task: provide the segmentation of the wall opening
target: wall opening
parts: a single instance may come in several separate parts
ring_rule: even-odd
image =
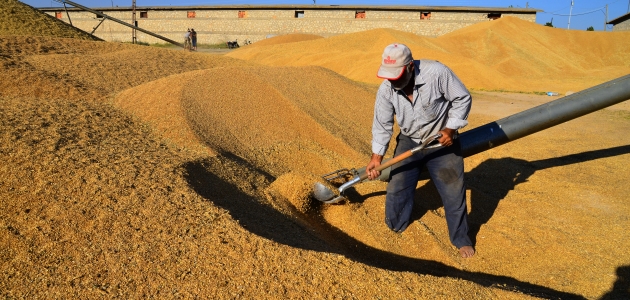
[[[501,13],[488,13],[487,17],[489,18],[487,19],[495,20],[501,18]]]
[[[358,19],[365,19],[366,17],[365,11],[356,11],[355,14],[355,18]]]
[[[146,11],[141,11],[140,14],[140,18],[148,18],[148,12]]]
[[[295,11],[295,18],[303,18],[304,16],[304,11]]]
[[[431,12],[421,12],[420,15],[420,19],[423,20],[429,20],[431,17]]]
[[[196,16],[196,12],[194,11],[188,11],[187,14],[187,18],[195,18]]]
[[[98,15],[95,14],[95,17],[98,19],[102,19],[103,17],[104,16]],[[101,11],[97,11],[102,14],[104,12]]]

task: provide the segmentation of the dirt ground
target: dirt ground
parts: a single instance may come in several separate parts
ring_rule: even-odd
[[[630,295],[630,208],[629,204],[630,102],[621,103],[467,158],[466,181],[471,232],[477,253],[472,259],[461,259],[448,240],[441,202],[430,179],[419,181],[413,222],[403,234],[391,233],[383,222],[385,182],[361,183],[349,192],[347,201],[332,206],[311,199],[312,186],[321,175],[342,168],[362,168],[369,159],[372,107],[377,86],[349,75],[367,71],[311,58],[312,64],[286,65],[243,57],[284,45],[288,60],[301,61],[299,49],[347,47],[337,39],[306,36],[280,37],[223,54],[197,53],[91,40],[37,29],[58,26],[53,18],[43,18],[26,33],[5,29],[20,27],[8,23],[40,18],[37,11],[17,1],[9,0],[0,6],[7,18],[0,20],[0,170],[0,295],[6,299],[59,298],[180,298],[451,299],[628,299]],[[533,94],[545,83],[530,80],[528,93],[487,92],[495,88],[494,84],[475,86],[468,130],[559,98]],[[628,63],[609,61],[591,65],[598,75],[577,80],[579,71],[566,76],[577,92],[580,85],[595,85],[628,71]],[[383,31],[363,33],[381,50],[352,50],[359,60],[380,52],[392,36]],[[478,57],[474,63],[510,75],[501,67]],[[469,29],[468,35],[491,31],[482,27]],[[528,29],[532,36],[542,36],[537,27]],[[577,35],[567,38],[579,44],[585,42]],[[369,72],[376,73],[379,53]],[[617,56],[630,57],[628,47]],[[459,55],[475,46],[467,43]],[[496,34],[508,29],[490,28]],[[606,78],[603,69],[614,70]]]

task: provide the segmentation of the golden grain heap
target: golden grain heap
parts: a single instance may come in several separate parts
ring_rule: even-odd
[[[436,38],[429,38],[389,29],[377,29],[369,31],[289,44],[273,45],[263,48],[244,48],[226,55],[269,65],[295,66],[314,65],[325,67],[354,80],[371,83],[378,83],[379,79],[375,77],[375,67],[385,46],[395,41],[409,46],[416,59],[424,58],[438,60],[451,67],[470,89],[533,92],[555,91],[563,94],[569,91],[575,92],[630,73],[630,58],[627,50],[630,45],[630,32],[601,32],[569,31],[558,28],[552,28],[510,17],[506,17],[495,21],[476,24]]]
[[[472,237],[478,250],[475,258],[463,261],[449,243],[441,201],[429,178],[419,182],[412,225],[402,234],[391,233],[383,223],[385,182],[360,183],[347,193],[347,201],[331,206],[310,199],[312,186],[323,174],[339,169],[363,167],[369,158],[373,102],[378,82],[375,75],[382,49],[391,42],[407,43],[418,58],[438,59],[451,67],[475,93],[467,130],[557,98],[532,94],[540,91],[575,92],[630,72],[629,33],[566,31],[508,18],[471,26],[438,38],[426,38],[386,28],[326,38],[302,34],[279,36],[220,55],[91,40],[88,35],[15,0],[0,3],[0,193],[0,295],[9,298],[239,298],[452,299],[623,298],[628,264],[629,186],[618,183],[628,176],[630,104],[622,103],[466,159],[466,185]],[[520,91],[525,93],[487,92],[482,91]]]

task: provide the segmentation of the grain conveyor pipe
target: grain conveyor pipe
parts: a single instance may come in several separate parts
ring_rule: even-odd
[[[78,8],[91,12],[97,15],[115,22],[120,24],[134,29],[152,36],[178,46],[184,48],[183,44],[177,42],[162,36],[133,25],[120,20],[109,16],[100,12],[89,8],[68,0],[54,0],[57,2],[63,3],[65,7],[66,3]]]
[[[560,124],[607,107],[630,99],[630,74],[590,88],[535,107],[462,133],[459,136],[463,157],[468,157],[493,148]],[[382,171],[377,180],[387,181],[391,167]],[[358,174],[363,174],[366,167],[356,170]]]

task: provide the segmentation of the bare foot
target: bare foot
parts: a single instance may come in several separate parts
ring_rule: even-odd
[[[463,259],[464,258],[468,258],[472,257],[475,253],[475,251],[473,247],[471,246],[464,246],[459,249],[459,252]]]

